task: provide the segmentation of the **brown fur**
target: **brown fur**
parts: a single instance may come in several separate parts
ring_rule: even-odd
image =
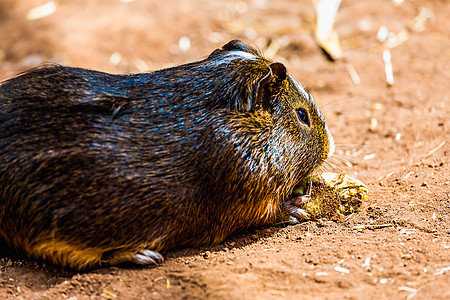
[[[291,221],[292,210],[285,204],[295,184],[313,172],[327,157],[330,145],[324,120],[311,97],[297,86],[281,64],[268,61],[255,50],[239,41],[232,41],[203,60],[189,64],[144,74],[114,75],[83,69],[52,65],[34,69],[2,83],[0,87],[0,236],[20,251],[74,269],[131,261],[144,249],[163,251],[176,247],[218,244],[237,229],[274,224],[281,221]],[[306,110],[311,125],[300,122],[297,114],[299,108]]]

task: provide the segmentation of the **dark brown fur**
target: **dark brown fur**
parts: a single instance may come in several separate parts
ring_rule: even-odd
[[[232,41],[203,60],[185,65],[144,74],[114,75],[83,69],[58,66],[46,66],[34,69],[2,83],[0,87],[0,234],[9,244],[31,256],[42,258],[75,269],[136,260],[136,255],[144,250],[163,251],[176,247],[205,245],[219,243],[235,230],[290,220],[293,211],[286,201],[296,183],[314,171],[327,157],[330,146],[324,121],[310,96],[298,89],[281,64],[272,64],[253,49],[239,41]],[[305,108],[311,123],[310,127],[301,122],[296,113],[297,108]],[[254,55],[255,59],[238,58],[243,52]]]

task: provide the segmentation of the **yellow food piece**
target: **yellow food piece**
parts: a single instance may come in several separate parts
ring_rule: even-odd
[[[347,199],[350,197],[358,197],[362,200],[365,200],[367,198],[368,188],[364,183],[357,179],[348,175],[329,172],[322,173],[320,176],[330,187],[338,190],[339,195],[345,199]]]
[[[331,219],[337,219],[343,216],[356,212],[359,208],[363,200],[367,199],[368,187],[359,180],[348,175],[327,172],[320,175],[311,177],[299,183],[293,190],[293,195],[303,195],[309,192],[307,187],[311,186],[311,198],[303,207],[312,219],[326,218]]]

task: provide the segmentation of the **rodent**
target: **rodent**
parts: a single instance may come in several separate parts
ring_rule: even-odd
[[[128,262],[145,265],[157,264],[163,261],[162,253],[172,248],[218,244],[236,230],[282,222],[295,223],[306,215],[290,197],[295,184],[314,172],[333,151],[334,141],[313,99],[287,71],[283,64],[267,60],[257,50],[238,40],[233,40],[200,61],[148,73],[115,75],[79,68],[50,65],[35,68],[3,82],[0,90],[0,236],[17,251],[66,268],[78,270]]]

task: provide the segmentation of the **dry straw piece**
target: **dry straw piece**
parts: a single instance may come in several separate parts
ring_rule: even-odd
[[[335,17],[337,13],[341,0],[313,0],[317,15],[317,23],[316,27],[315,34],[316,41],[321,48],[334,60],[339,59],[342,55],[342,51],[340,45],[339,38],[336,32],[333,28]]]

